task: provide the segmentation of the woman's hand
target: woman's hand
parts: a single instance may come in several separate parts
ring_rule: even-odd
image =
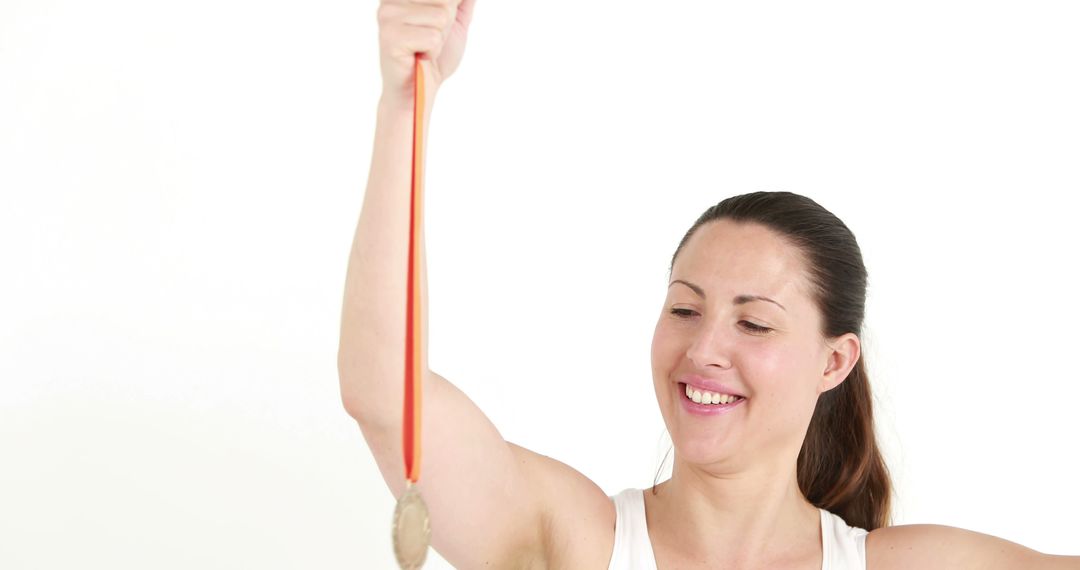
[[[415,54],[421,53],[421,58],[428,61],[421,65],[429,75],[425,75],[425,89],[433,96],[441,84],[457,69],[464,51],[468,28],[471,21],[475,0],[381,0],[378,12],[380,51],[380,63],[383,82],[383,97],[391,99],[391,103],[399,104],[412,103]]]

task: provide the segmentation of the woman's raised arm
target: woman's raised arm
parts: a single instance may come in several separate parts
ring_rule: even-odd
[[[343,302],[338,367],[342,399],[345,409],[358,423],[385,480],[397,499],[405,492],[402,436],[407,274],[413,117],[411,94],[414,53],[424,53],[426,104],[425,117],[429,117],[438,86],[460,59],[474,0],[384,1],[379,9],[380,41],[384,87],[378,110],[374,147],[368,184],[348,263]],[[428,508],[432,528],[431,546],[458,568],[530,568],[544,565],[545,504],[554,480],[569,477],[558,462],[507,442],[477,405],[446,379],[428,370],[426,352],[422,359],[421,474],[417,486]],[[422,237],[419,246],[422,307],[427,307],[426,255]],[[427,334],[427,317],[424,313],[422,329]]]

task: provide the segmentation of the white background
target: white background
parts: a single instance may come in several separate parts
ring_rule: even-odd
[[[430,366],[466,391],[508,439],[571,465],[609,492],[651,485],[668,443],[652,386],[648,351],[675,245],[700,212],[726,197],[756,190],[786,190],[810,196],[844,220],[859,239],[870,275],[864,348],[875,393],[879,436],[894,477],[896,524],[940,523],[992,534],[1047,553],[1080,555],[1078,335],[1076,191],[1080,189],[1079,16],[1073,2],[630,2],[518,3],[480,0],[462,66],[442,88],[431,119],[426,180],[430,302]],[[389,529],[394,502],[357,427],[340,406],[335,361],[347,254],[366,185],[380,84],[375,2],[118,1],[4,0],[0,5],[0,557],[1,568],[394,568]],[[427,568],[450,567],[432,551]]]

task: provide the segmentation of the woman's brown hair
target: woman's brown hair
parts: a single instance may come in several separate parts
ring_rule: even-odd
[[[848,525],[869,530],[891,525],[891,478],[875,436],[873,416],[872,394],[863,355],[859,359],[843,382],[819,397],[797,460],[797,478],[800,489],[809,502],[841,517]],[[841,220],[810,198],[788,192],[754,192],[728,198],[707,209],[688,230],[672,256],[669,274],[680,251],[694,233],[704,224],[722,219],[761,224],[777,233],[801,251],[807,261],[812,297],[822,316],[823,338],[830,338],[851,332],[861,337],[867,286],[867,273],[858,244],[853,234]]]

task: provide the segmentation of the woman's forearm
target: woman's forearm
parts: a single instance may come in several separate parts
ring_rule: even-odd
[[[411,102],[384,95],[379,101],[370,172],[349,258],[343,299],[338,359],[338,368],[343,404],[350,415],[362,422],[400,422],[404,373],[407,275],[413,144],[413,111]],[[427,346],[427,291],[425,242],[422,231],[419,243],[423,342]],[[427,146],[427,129],[435,93],[427,93],[423,145]],[[423,354],[423,368],[427,368],[426,349]]]

